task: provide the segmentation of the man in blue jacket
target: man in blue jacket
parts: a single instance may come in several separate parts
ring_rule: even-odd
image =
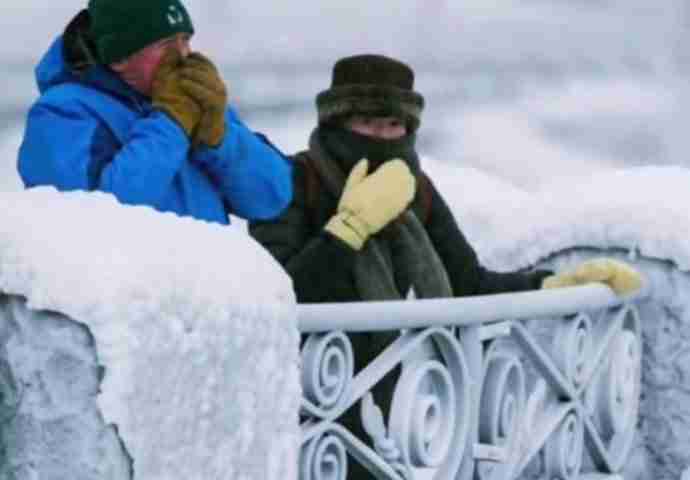
[[[24,139],[19,152],[18,170],[26,187],[51,185],[61,190],[97,190],[112,193],[121,203],[144,205],[227,225],[229,212],[248,219],[269,219],[279,215],[292,197],[291,167],[286,158],[261,136],[250,132],[227,103],[226,88],[215,66],[203,55],[191,51],[189,42],[194,30],[188,12],[179,0],[90,0],[89,5],[72,20],[63,34],[53,44],[35,71],[41,96],[29,111]]]

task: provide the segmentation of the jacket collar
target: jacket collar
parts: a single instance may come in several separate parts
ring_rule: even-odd
[[[123,100],[140,110],[144,111],[150,109],[150,100],[125,83],[121,78],[104,65],[92,65],[79,72],[74,71],[65,59],[64,48],[64,36],[59,36],[53,43],[41,60],[35,70],[36,81],[40,92],[44,93],[52,87],[67,83],[79,83],[107,93]]]

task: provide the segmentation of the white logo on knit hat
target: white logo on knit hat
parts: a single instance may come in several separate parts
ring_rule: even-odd
[[[176,5],[169,5],[167,18],[170,25],[175,26],[184,23],[184,14],[180,11]]]

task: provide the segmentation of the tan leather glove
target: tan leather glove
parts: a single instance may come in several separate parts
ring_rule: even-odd
[[[619,295],[634,293],[642,287],[642,278],[640,274],[628,264],[617,260],[606,258],[600,258],[586,261],[579,265],[571,271],[546,277],[542,282],[542,288],[556,288],[580,285],[593,282],[601,282],[606,284],[614,290]]]
[[[338,205],[337,212],[329,221],[325,227],[326,231],[339,238],[356,250],[360,250],[368,238],[379,231],[403,212],[413,200],[415,193],[415,179],[407,165],[400,158],[386,162],[372,174],[368,176],[368,161],[363,158],[352,170],[348,178]]]
[[[196,52],[189,55],[184,61],[181,69],[182,85],[185,91],[199,103],[204,111],[202,119],[193,135],[195,144],[204,144],[216,148],[223,140],[226,128],[225,116],[228,100],[227,89],[214,64],[202,54]]]
[[[163,57],[156,71],[152,84],[152,102],[153,106],[167,113],[181,126],[190,138],[200,121],[203,113],[201,106],[181,85],[182,80],[181,73],[182,56],[177,50],[170,48]]]

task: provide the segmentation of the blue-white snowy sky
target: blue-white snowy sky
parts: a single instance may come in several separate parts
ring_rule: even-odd
[[[690,23],[690,7],[687,0],[463,0],[380,0],[294,1],[246,0],[186,0],[198,31],[193,44],[221,64],[235,105],[253,128],[263,131],[288,153],[304,147],[315,120],[313,97],[328,84],[331,65],[340,56],[367,51],[395,55],[409,62],[417,70],[417,87],[428,99],[418,145],[421,152],[452,164],[478,167],[523,188],[536,189],[555,176],[584,176],[596,170],[646,164],[686,163],[686,125],[690,103],[686,62]],[[0,149],[10,162],[20,138],[24,112],[36,94],[31,69],[51,41],[87,0],[2,0],[0,7],[0,62],[6,74],[0,77],[0,90],[10,93],[0,99]],[[0,169],[12,171],[13,166],[5,164]]]
[[[682,50],[681,40],[687,27],[688,8],[682,0],[651,2],[640,0],[467,0],[460,2],[448,0],[385,0],[374,2],[363,0],[341,0],[326,2],[303,1],[279,2],[267,0],[186,0],[198,26],[198,44],[229,61],[282,61],[286,58],[305,60],[322,59],[326,60],[361,49],[371,49],[416,57],[425,56],[438,61],[478,55],[505,58],[523,56],[602,58],[607,54],[627,57],[629,62],[639,57],[660,65]],[[0,46],[0,58],[21,61],[38,58],[41,50],[76,11],[86,5],[86,0],[62,0],[56,3],[37,0],[3,0],[0,10],[0,26],[5,40]]]

